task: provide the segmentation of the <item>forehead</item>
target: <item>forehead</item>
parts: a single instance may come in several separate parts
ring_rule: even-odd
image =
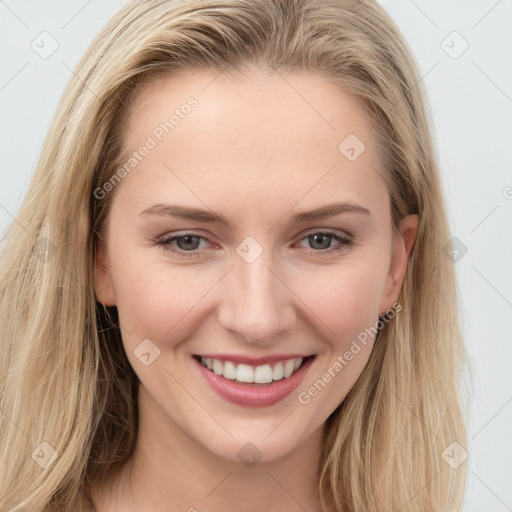
[[[170,170],[201,189],[222,191],[234,187],[253,191],[285,184],[290,200],[304,195],[305,187],[317,188],[316,192],[339,190],[341,185],[353,195],[365,195],[369,201],[375,200],[376,184],[382,180],[376,145],[371,132],[373,121],[361,101],[321,75],[297,71],[282,72],[257,68],[243,75],[226,74],[216,70],[197,70],[154,80],[141,89],[131,105],[123,135],[124,152],[121,164],[150,139],[152,148],[137,165],[137,171],[129,179],[137,189],[152,187],[155,193],[169,180]]]
[[[328,144],[349,133],[358,133],[361,138],[368,138],[367,130],[372,121],[361,100],[343,90],[339,86],[320,74],[295,70],[280,73],[272,69],[253,67],[249,71],[237,74],[212,69],[184,71],[172,76],[154,78],[140,89],[131,105],[124,135],[125,147],[134,144],[140,136],[151,132],[158,123],[168,120],[174,111],[186,104],[188,99],[193,97],[197,100],[199,108],[194,109],[192,120],[181,124],[189,126],[193,123],[194,130],[209,133],[215,132],[218,137],[231,137],[236,130],[242,143],[242,128],[256,128],[250,135],[251,143],[277,141],[268,138],[278,134],[281,139],[301,138],[315,143],[321,140]]]

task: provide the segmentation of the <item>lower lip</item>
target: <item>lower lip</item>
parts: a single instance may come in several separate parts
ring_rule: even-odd
[[[294,372],[289,378],[285,378],[268,384],[246,384],[220,376],[209,370],[193,357],[193,360],[212,389],[222,398],[230,402],[240,405],[252,407],[262,407],[274,405],[286,397],[296,389],[300,384],[313,361],[314,357],[308,358],[299,369]]]

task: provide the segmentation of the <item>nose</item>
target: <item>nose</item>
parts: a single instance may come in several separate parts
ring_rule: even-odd
[[[235,259],[233,268],[224,283],[223,298],[218,311],[218,318],[222,327],[241,336],[250,343],[268,345],[274,343],[277,336],[289,330],[293,327],[296,318],[292,300],[293,294],[280,277],[279,272],[272,268],[272,262],[270,258],[265,256],[265,252],[254,262],[248,263],[241,259]]]

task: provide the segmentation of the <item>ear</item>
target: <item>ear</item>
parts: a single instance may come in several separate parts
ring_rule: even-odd
[[[408,259],[417,235],[418,225],[419,220],[418,215],[410,215],[403,218],[398,227],[399,233],[394,233],[394,243],[392,251],[392,257],[389,270],[379,308],[380,314],[384,314],[398,299],[407,267]]]
[[[107,251],[104,243],[100,240],[97,245],[94,272],[94,287],[97,300],[105,306],[116,306],[116,301],[114,287],[109,267]]]

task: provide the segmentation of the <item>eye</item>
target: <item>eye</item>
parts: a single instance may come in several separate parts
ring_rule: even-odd
[[[157,245],[171,253],[183,258],[195,258],[200,257],[205,250],[204,245],[201,248],[201,242],[208,244],[209,240],[207,238],[196,233],[188,232],[178,234],[166,235],[154,241]],[[311,255],[326,255],[350,247],[353,243],[352,239],[327,230],[311,232],[301,239],[301,242],[306,240],[312,250],[308,253]],[[333,242],[337,242],[337,245],[332,246]]]
[[[156,239],[156,244],[164,248],[165,250],[178,255],[181,257],[198,257],[203,250],[198,251],[201,241],[208,241],[206,238],[195,233],[184,233],[179,235],[165,236],[157,240]]]
[[[300,241],[306,240],[310,247],[315,250],[308,253],[312,255],[318,255],[329,254],[335,251],[343,250],[345,248],[349,247],[353,244],[353,240],[349,238],[330,231],[316,231],[310,233]],[[337,242],[337,245],[332,246],[332,242]]]

